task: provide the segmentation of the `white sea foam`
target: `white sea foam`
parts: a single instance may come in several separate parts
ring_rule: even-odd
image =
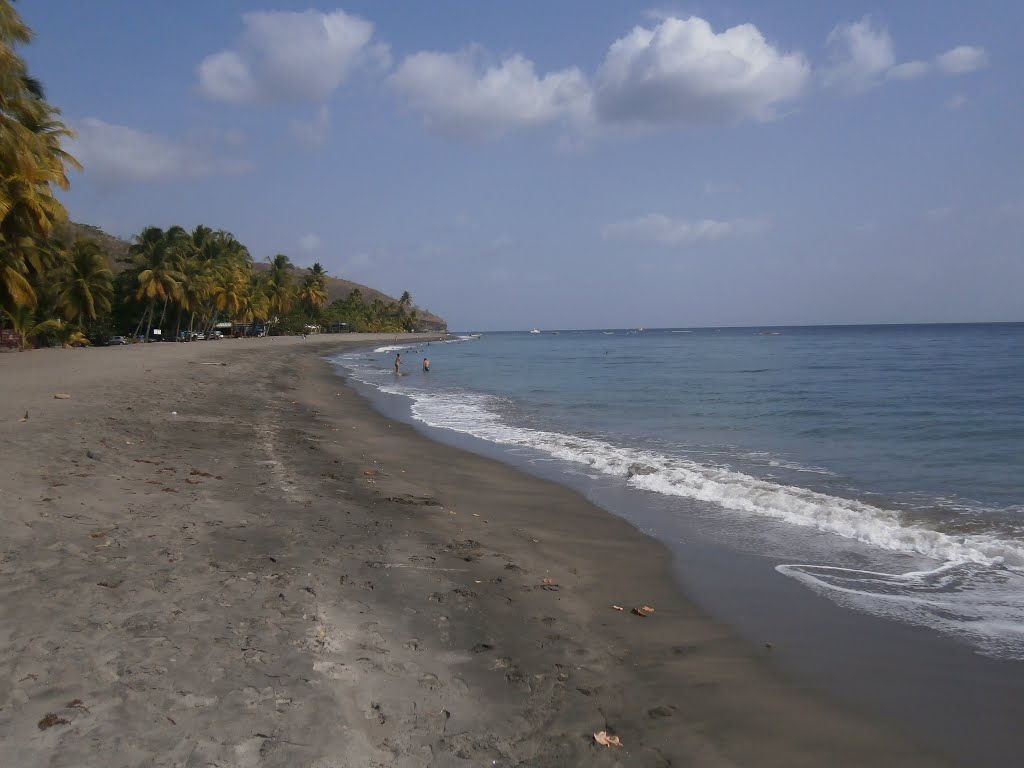
[[[1016,569],[971,562],[946,563],[935,570],[893,574],[826,566],[790,564],[777,566],[777,570],[841,605],[895,620],[927,627],[969,642],[986,655],[1001,658],[1024,660],[1024,573]]]
[[[637,489],[713,503],[725,508],[808,527],[895,552],[925,556],[941,562],[974,562],[1024,567],[1024,542],[982,535],[954,535],[904,520],[900,512],[882,508],[860,501],[760,479],[740,472],[679,457],[613,445],[605,441],[542,430],[510,426],[500,418],[501,398],[474,393],[444,394],[417,392],[385,384],[381,390],[413,397],[412,416],[430,426],[451,430],[499,444],[526,447],[605,474],[625,477],[629,485]],[[636,465],[646,468],[642,474],[630,471]]]
[[[412,397],[412,416],[428,426],[455,431],[497,444],[528,449],[584,468],[589,472],[622,477],[628,485],[639,490],[712,503],[729,510],[825,532],[892,552],[928,557],[944,565],[933,571],[891,575],[818,566],[782,565],[778,570],[844,605],[926,626],[973,641],[984,653],[1024,659],[1024,541],[981,533],[961,535],[937,530],[919,522],[906,520],[902,513],[852,499],[770,481],[683,456],[620,446],[604,440],[509,425],[499,415],[509,404],[499,397],[469,392],[436,394],[383,383],[376,371],[366,370],[355,375],[387,392]]]
[[[427,344],[423,341],[405,344],[396,344],[379,347],[373,350],[374,353],[400,352],[405,350],[422,348]],[[457,336],[457,337],[429,342],[436,345],[443,344],[458,343],[477,340],[477,337],[467,336]]]

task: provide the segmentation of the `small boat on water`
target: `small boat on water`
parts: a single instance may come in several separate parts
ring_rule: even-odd
[[[483,335],[480,333],[472,333],[468,335],[471,338],[479,339]]]
[[[534,334],[540,334],[541,332],[540,330],[535,328],[535,329],[530,330],[529,333]]]

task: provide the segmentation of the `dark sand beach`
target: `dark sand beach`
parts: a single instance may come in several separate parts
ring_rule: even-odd
[[[431,440],[380,414],[332,373],[321,354],[358,341],[281,338],[0,355],[0,493],[4,536],[0,554],[0,766],[726,766],[930,766],[942,764],[900,734],[784,678],[768,661],[772,650],[737,639],[685,599],[673,581],[672,563],[665,548],[571,490]],[[622,748],[599,747],[592,736],[602,729],[621,738]],[[631,611],[644,605],[655,609],[641,618]]]

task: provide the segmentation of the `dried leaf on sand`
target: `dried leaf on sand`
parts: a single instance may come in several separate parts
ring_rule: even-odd
[[[38,723],[38,728],[42,731],[57,725],[70,723],[67,719],[61,718],[54,713],[47,713]]]
[[[605,731],[602,730],[593,734],[596,743],[606,747],[623,747],[622,743],[618,736],[609,734]]]

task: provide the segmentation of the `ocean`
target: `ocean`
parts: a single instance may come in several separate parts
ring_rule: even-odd
[[[767,573],[778,574],[848,610],[927,629],[997,660],[1024,660],[1024,324],[639,329],[469,334],[430,344],[386,346],[340,354],[332,360],[398,414],[438,435],[459,436],[467,445],[575,487],[670,547],[698,536],[759,559]],[[401,377],[392,369],[396,351],[405,360]],[[423,356],[432,361],[429,373],[420,368]]]

